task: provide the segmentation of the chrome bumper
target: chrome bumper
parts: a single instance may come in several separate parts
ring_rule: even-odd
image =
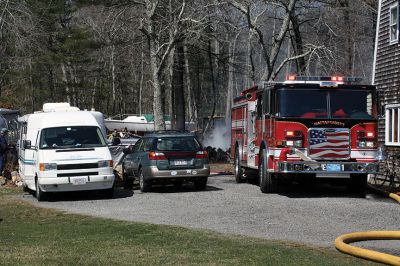
[[[155,166],[147,167],[143,167],[143,173],[145,176],[147,180],[166,179],[194,179],[198,177],[209,176],[210,174],[210,168],[208,164],[203,167],[204,168],[196,169],[191,169],[169,170],[160,170]]]
[[[76,177],[80,179],[84,179],[84,183],[83,181],[82,184],[73,184],[73,177],[39,177],[38,180],[39,185],[44,192],[63,192],[72,191],[95,190],[99,190],[112,188],[114,183],[115,175],[98,175],[96,176],[88,176]]]
[[[291,162],[286,162],[278,162],[278,172],[283,173],[304,173],[327,174],[375,174],[379,172],[379,163],[369,163],[347,162],[315,162],[311,161]]]

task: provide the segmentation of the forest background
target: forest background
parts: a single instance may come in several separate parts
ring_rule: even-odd
[[[304,75],[337,75],[362,77],[365,83],[370,83],[372,74],[377,8],[377,0],[322,0],[318,1],[292,0],[131,0],[0,0],[0,107],[19,109],[23,113],[29,113],[40,109],[44,102],[68,102],[82,109],[93,109],[103,112],[106,117],[121,114],[155,114],[156,129],[164,129],[164,115],[171,115],[175,128],[181,128],[186,120],[202,124],[206,117],[224,116],[229,121],[232,99],[244,89],[265,80],[283,80],[286,75],[293,73]]]

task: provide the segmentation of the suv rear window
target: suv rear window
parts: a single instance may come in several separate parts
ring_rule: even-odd
[[[154,146],[156,151],[197,151],[201,149],[201,146],[199,142],[193,137],[163,137],[159,138],[154,139]]]

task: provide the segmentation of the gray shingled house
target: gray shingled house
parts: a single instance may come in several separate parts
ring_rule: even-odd
[[[385,148],[387,155],[398,153],[400,152],[400,57],[399,24],[399,0],[379,0],[377,26],[375,48],[373,82],[380,93],[380,101],[379,103],[381,111],[378,128],[378,140]]]

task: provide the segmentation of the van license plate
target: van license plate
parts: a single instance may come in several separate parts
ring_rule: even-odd
[[[84,177],[71,177],[71,183],[74,185],[82,185],[86,184],[86,178]]]
[[[339,164],[327,164],[326,167],[326,171],[331,172],[340,172],[341,170],[341,165]]]
[[[174,165],[187,165],[188,163],[188,161],[182,160],[176,160],[175,162],[174,160]]]

